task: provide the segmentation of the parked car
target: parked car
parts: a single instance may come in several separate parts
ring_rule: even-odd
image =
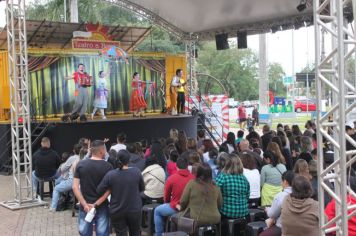
[[[294,107],[295,111],[299,113],[301,112],[308,111],[316,111],[316,102],[314,100],[310,99],[298,99],[300,100],[295,100]]]

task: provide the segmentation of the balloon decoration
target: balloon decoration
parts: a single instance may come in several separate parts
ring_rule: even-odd
[[[100,53],[101,56],[105,57],[105,60],[109,62],[123,62],[128,63],[128,54],[121,48],[116,46],[110,45],[112,46],[107,46],[102,49]]]

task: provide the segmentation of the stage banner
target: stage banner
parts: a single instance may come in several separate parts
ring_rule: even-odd
[[[108,107],[105,111],[110,114],[121,114],[129,112],[129,104],[131,92],[131,83],[133,73],[137,71],[141,75],[141,80],[155,82],[155,92],[147,96],[146,100],[148,107],[147,112],[160,112],[163,106],[161,97],[162,93],[159,89],[161,85],[160,77],[159,73],[148,69],[138,63],[135,58],[130,58],[128,63],[109,61],[100,56],[82,55],[84,56],[71,56],[62,57],[48,67],[30,73],[31,103],[32,113],[37,116],[57,117],[63,114],[71,112],[74,103],[75,95],[75,85],[73,80],[65,80],[65,76],[71,76],[77,69],[79,63],[84,64],[86,72],[94,78],[94,84],[89,89],[89,101],[87,113],[92,113],[94,98],[99,71],[104,71],[106,74],[108,93]]]
[[[188,101],[186,105],[185,109],[190,113],[195,109],[201,110],[205,115],[205,124],[214,136],[215,138],[220,144],[225,141],[227,137],[227,133],[229,132],[229,114],[228,97],[225,95],[204,95],[202,96],[191,96],[187,99]]]

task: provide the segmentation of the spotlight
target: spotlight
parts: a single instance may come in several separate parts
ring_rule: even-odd
[[[301,0],[298,6],[297,5],[297,10],[300,12],[304,11],[306,9],[307,5],[307,4],[306,0]]]

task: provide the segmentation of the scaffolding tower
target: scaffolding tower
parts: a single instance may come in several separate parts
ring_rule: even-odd
[[[31,138],[31,124],[30,115],[29,96],[28,69],[27,47],[26,30],[25,5],[25,0],[6,0],[6,11],[8,46],[9,70],[10,92],[11,131],[12,145],[12,162],[14,190],[14,199],[10,201],[1,202],[1,205],[13,210],[45,204],[41,200],[37,200],[33,191],[32,184],[32,161]]]
[[[314,0],[313,8],[314,14],[315,36],[315,61],[316,65],[315,69],[316,77],[318,105],[317,124],[318,160],[318,181],[319,203],[319,221],[322,236],[333,231],[338,235],[348,236],[348,219],[355,217],[356,211],[356,205],[353,205],[347,201],[347,194],[355,196],[347,180],[350,173],[350,167],[352,163],[356,161],[355,150],[351,151],[346,151],[346,141],[349,141],[352,145],[356,147],[356,142],[345,132],[346,116],[352,109],[356,107],[356,92],[355,83],[350,83],[347,79],[346,72],[347,62],[350,57],[356,53],[355,49],[356,41],[355,33],[349,30],[344,15],[344,10],[351,7],[348,4],[352,3],[354,10],[356,0],[349,1],[337,0]],[[336,202],[335,217],[332,219],[326,219],[324,212],[324,192],[330,195]],[[332,164],[328,166],[324,166],[323,138],[330,142],[334,149],[334,160]],[[332,97],[331,109],[325,114],[321,115],[321,99],[325,91],[331,91]],[[330,40],[331,50],[323,56],[322,43],[322,37],[323,31],[329,32]],[[334,182],[334,188],[329,187],[325,182],[331,180]]]

